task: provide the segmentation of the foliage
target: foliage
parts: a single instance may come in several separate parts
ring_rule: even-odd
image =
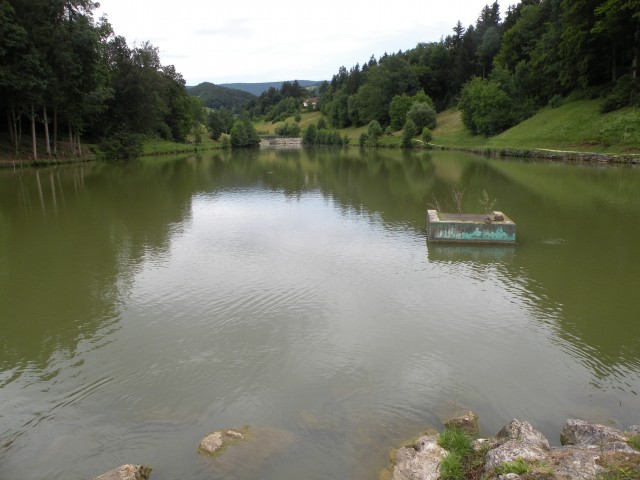
[[[372,120],[369,124],[367,130],[367,137],[369,146],[377,146],[379,137],[383,135],[383,131],[380,125],[376,120]]]
[[[433,138],[432,133],[430,129],[426,127],[424,127],[421,134],[422,140],[424,143],[428,143],[431,142],[432,138]]]
[[[640,435],[632,435],[628,437],[627,443],[633,448],[640,451]]]
[[[275,134],[282,136],[287,136],[296,137],[300,135],[301,130],[300,126],[296,123],[290,124],[287,122],[275,128]]]
[[[428,103],[414,102],[407,113],[405,118],[412,120],[418,131],[422,131],[425,128],[433,129],[436,125],[436,112]]]
[[[124,131],[120,131],[102,140],[99,145],[101,153],[101,157],[106,160],[118,159],[122,159],[126,160],[138,158],[143,153],[144,136],[140,134],[135,134]]]
[[[238,148],[255,147],[259,145],[260,141],[256,130],[248,119],[243,120],[239,119],[235,121],[235,122],[231,130],[230,137],[230,143],[233,148]]]
[[[616,110],[628,106],[640,106],[640,79],[635,79],[630,75],[624,75],[619,78],[611,92],[607,96],[601,110],[604,113]]]
[[[317,137],[317,129],[316,125],[312,124],[311,124],[307,126],[303,135],[303,144],[305,144],[312,145],[316,143]]]
[[[393,131],[397,131],[401,129],[406,121],[409,110],[413,104],[413,99],[405,93],[401,95],[397,95],[391,100],[389,111],[390,123],[390,127]]]
[[[367,144],[368,140],[368,135],[364,132],[363,131],[359,137],[359,145],[360,147],[364,147]]]
[[[482,208],[483,213],[489,213],[493,212],[495,204],[497,200],[498,199],[491,199],[488,194],[486,190],[483,189],[481,195],[480,199],[479,201]]]
[[[402,146],[405,148],[410,148],[412,144],[412,139],[418,132],[417,126],[415,124],[412,119],[408,119],[405,123],[403,128],[402,139]]]
[[[513,113],[514,107],[512,98],[503,90],[498,82],[492,80],[482,79],[476,77],[465,86],[460,95],[459,108],[462,112],[462,118],[465,125],[473,134],[479,134],[490,136],[502,132],[516,123]]]

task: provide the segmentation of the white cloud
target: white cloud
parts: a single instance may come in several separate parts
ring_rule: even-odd
[[[343,65],[349,68],[357,63],[363,64],[370,57],[412,48],[419,42],[436,41],[448,34],[459,19],[465,26],[474,23],[485,4],[485,0],[432,1],[404,0],[393,2],[378,0],[348,2],[335,0],[307,3],[290,0],[274,2],[227,2],[223,4],[204,0],[184,0],[176,4],[154,0],[100,0],[101,7],[96,13],[96,19],[105,12],[117,35],[125,36],[129,43],[148,41],[159,48],[163,64],[173,64],[190,85],[209,80],[215,83],[272,81],[293,79],[328,80]]]

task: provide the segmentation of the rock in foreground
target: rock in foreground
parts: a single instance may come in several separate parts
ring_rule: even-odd
[[[438,435],[426,435],[419,438],[413,445],[401,448],[396,452],[395,459],[395,465],[392,472],[392,480],[411,480],[415,479],[426,480],[437,480],[439,475],[438,471],[439,465],[443,458],[447,455],[447,451],[437,444]]]
[[[625,478],[640,478],[640,453],[637,449],[637,427],[630,427],[626,433],[611,427],[578,420],[568,420],[561,433],[563,447],[550,447],[548,440],[527,422],[519,420],[513,420],[499,431],[494,438],[473,441],[475,453],[467,458],[479,461],[476,465],[484,469],[483,479],[510,480],[526,479],[563,480],[594,480],[600,478],[624,478],[610,475],[625,472]],[[394,480],[437,480],[441,474],[442,461],[450,453],[438,446],[438,435],[429,435],[420,438],[413,445],[398,449],[390,476]]]
[[[126,464],[114,469],[94,478],[94,480],[148,480],[152,468],[144,465],[136,465]]]

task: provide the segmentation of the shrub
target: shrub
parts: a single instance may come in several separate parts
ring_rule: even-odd
[[[100,141],[99,148],[102,153],[101,157],[108,160],[115,159],[134,159],[139,157],[142,153],[145,139],[144,135],[128,133],[123,131],[115,133],[109,137],[104,138]]]
[[[359,143],[360,147],[364,147],[367,143],[368,139],[368,135],[367,134],[363,132],[360,136],[359,139]]]
[[[405,149],[411,147],[412,143],[412,138],[417,134],[418,130],[414,122],[410,118],[405,123],[403,130],[402,137],[402,145]]]
[[[640,80],[634,78],[630,75],[622,75],[617,81],[613,89],[607,96],[601,108],[601,112],[604,113],[616,110],[627,106],[640,105]]]
[[[432,133],[430,129],[426,127],[424,127],[422,131],[422,139],[424,143],[429,143],[432,139]]]
[[[417,128],[417,131],[422,131],[422,129],[426,127],[432,129],[436,127],[436,111],[427,103],[415,102],[408,111],[406,117],[407,120],[412,120],[415,124]]]

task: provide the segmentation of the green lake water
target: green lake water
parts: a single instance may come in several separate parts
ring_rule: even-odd
[[[0,171],[0,479],[87,479],[127,462],[152,465],[152,479],[372,479],[387,465],[388,448],[401,445],[463,407],[478,412],[483,435],[492,435],[513,418],[527,419],[556,445],[565,419],[577,417],[622,427],[640,423],[640,169],[493,159],[446,152],[359,151],[352,150],[213,152],[191,157],[158,157],[127,164],[91,164]],[[452,189],[463,190],[465,211],[476,212],[483,189],[517,225],[517,244],[512,247],[430,245],[426,240],[426,210],[435,200],[449,204]],[[266,435],[248,460],[232,455],[215,460],[197,455],[198,442],[212,430],[250,425]]]

